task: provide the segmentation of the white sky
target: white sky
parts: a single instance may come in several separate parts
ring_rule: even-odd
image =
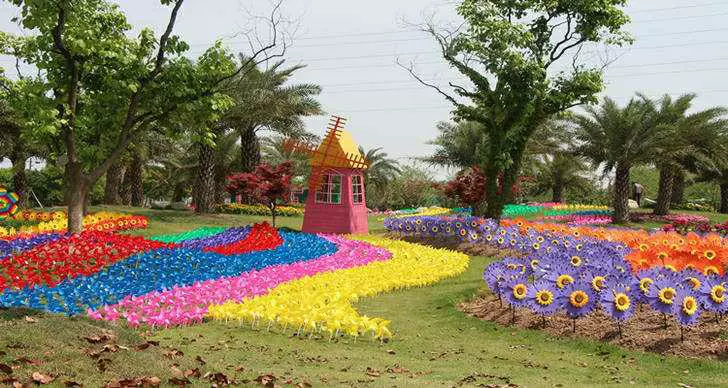
[[[433,12],[442,21],[456,21],[453,1],[379,0],[357,1],[311,0],[285,0],[284,14],[299,20],[297,38],[286,56],[288,64],[303,63],[310,66],[296,74],[295,82],[316,82],[324,87],[320,98],[326,111],[351,118],[347,127],[365,148],[379,147],[401,160],[430,153],[433,147],[424,144],[436,135],[435,123],[449,119],[450,107],[436,92],[420,85],[394,63],[398,57],[404,62],[414,61],[422,76],[443,85],[459,75],[448,69],[429,37],[406,26],[402,21],[420,22]],[[698,94],[696,108],[727,104],[728,84],[728,1],[704,0],[634,0],[627,9],[634,22],[628,28],[638,40],[630,49],[611,51],[611,55],[622,55],[606,72],[607,94],[623,103],[637,91],[653,96],[694,92]],[[210,43],[221,38],[233,49],[246,51],[247,43],[235,34],[248,28],[251,20],[245,10],[253,7],[253,0],[186,0],[175,31],[192,46],[192,53],[199,53]],[[153,26],[158,31],[165,25],[169,10],[155,1],[119,0],[132,26]],[[9,21],[18,11],[4,1],[0,5],[0,30],[17,33],[17,27]],[[307,119],[310,131],[323,135],[328,117]],[[267,1],[255,1],[254,14],[264,14],[271,6]],[[13,74],[13,62],[7,57],[0,57],[0,64]]]

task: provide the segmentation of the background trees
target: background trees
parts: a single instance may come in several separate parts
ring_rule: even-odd
[[[489,145],[483,156],[482,168],[486,176],[486,217],[499,218],[504,204],[512,199],[512,195],[497,195],[500,176],[504,187],[510,187],[516,182],[527,142],[536,129],[554,115],[576,105],[592,102],[602,87],[601,69],[578,64],[578,53],[586,42],[597,42],[619,44],[630,41],[621,29],[629,20],[619,7],[626,3],[621,0],[569,2],[568,6],[559,1],[543,1],[517,2],[505,0],[488,1],[464,0],[456,9],[465,22],[462,29],[450,32],[438,32],[433,25],[427,28],[439,44],[446,61],[468,79],[472,86],[449,83],[454,90],[453,95],[417,76],[410,67],[410,72],[422,83],[434,88],[453,104],[455,119],[477,122],[482,125]],[[553,65],[567,60],[574,64],[570,70],[549,73]]]

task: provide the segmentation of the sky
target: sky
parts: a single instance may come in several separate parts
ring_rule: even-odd
[[[462,79],[441,57],[432,39],[412,26],[433,17],[441,24],[458,22],[454,1],[378,0],[356,1],[312,0],[284,0],[282,13],[296,24],[287,29],[295,34],[285,56],[287,65],[306,64],[306,68],[296,73],[293,82],[316,83],[324,87],[320,99],[326,113],[348,117],[347,128],[364,148],[382,147],[385,152],[403,162],[431,153],[433,149],[427,142],[436,136],[436,122],[450,119],[450,105],[436,92],[417,83],[396,61],[412,65],[423,78],[445,86],[449,80]],[[728,104],[728,1],[704,0],[632,0],[626,10],[633,22],[627,28],[637,40],[630,48],[609,50],[608,57],[614,61],[605,71],[606,88],[603,94],[624,103],[638,91],[653,97],[668,94],[697,93],[695,109]],[[255,23],[251,15],[266,15],[273,5],[266,0],[187,0],[180,13],[175,31],[191,45],[191,55],[197,55],[218,38],[233,50],[249,54],[248,41],[239,33],[249,30]],[[157,1],[119,0],[131,24],[138,27],[149,26],[160,32],[166,23],[170,9],[160,6]],[[0,5],[0,30],[11,32],[20,31],[10,20],[19,11],[3,1]],[[308,130],[323,136],[328,116],[306,119]],[[591,49],[585,56],[586,60],[601,61],[605,53]],[[7,57],[0,57],[0,64],[12,74],[13,62]],[[436,170],[434,174],[443,177],[448,171]]]

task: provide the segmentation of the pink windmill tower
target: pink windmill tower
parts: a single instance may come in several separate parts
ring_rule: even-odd
[[[288,142],[285,147],[292,151],[304,153],[310,157],[311,169],[311,176],[309,180],[309,194],[306,200],[303,231],[309,233],[368,233],[368,223],[363,172],[368,166],[368,162],[359,151],[359,147],[350,134],[343,129],[346,119],[332,115],[326,135],[319,146],[297,142]]]

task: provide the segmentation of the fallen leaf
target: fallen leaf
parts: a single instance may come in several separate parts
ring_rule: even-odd
[[[181,386],[185,386],[186,385],[191,384],[191,381],[189,379],[185,378],[179,378],[173,377],[168,380],[169,383],[173,385]]]
[[[254,381],[258,382],[261,385],[265,387],[274,387],[276,382],[277,378],[271,374],[267,374],[265,375],[261,375],[257,377]]]
[[[29,316],[25,316],[25,318],[24,318],[26,322],[33,323],[37,323],[38,321],[38,320]]]
[[[172,366],[171,369],[171,373],[173,377],[178,378],[182,378],[186,377],[183,371],[174,366]]]
[[[5,364],[0,364],[0,371],[1,371],[6,374],[8,374],[8,375],[13,373],[13,370],[9,365]]]
[[[82,385],[81,384],[74,381],[66,381],[62,384],[67,387],[82,387]]]
[[[207,378],[212,382],[223,385],[227,385],[232,384],[232,383],[224,373],[221,372],[211,373],[206,374]]]
[[[388,354],[394,355],[396,354],[395,350],[390,349],[386,351]]]
[[[206,362],[202,357],[198,355],[199,356],[196,356],[195,360],[202,365],[205,365],[206,363]]]
[[[308,382],[300,382],[296,384],[296,387],[299,388],[311,388],[312,386],[313,385]]]
[[[140,344],[134,347],[134,349],[138,351],[142,351],[152,346],[159,346],[159,342],[157,341],[147,341],[145,342]]]
[[[373,377],[378,377],[381,375],[379,371],[370,367],[367,367],[366,371],[366,375]]]
[[[401,367],[398,365],[394,365],[396,366],[387,369],[387,372],[390,373],[407,373],[410,371],[406,368]]]
[[[195,369],[191,369],[184,371],[184,376],[187,377],[192,377],[199,378],[201,375],[201,373],[199,369],[197,368],[193,368]]]
[[[38,372],[33,372],[32,377],[33,381],[39,384],[48,384],[55,380],[54,379],[54,378],[50,376],[42,374]]]
[[[111,359],[105,358],[101,358],[97,360],[97,369],[98,367],[99,371],[104,372],[106,371],[108,366],[111,362]]]
[[[185,354],[181,351],[176,349],[170,349],[164,352],[164,354],[165,357],[172,359],[174,358],[183,356]]]

